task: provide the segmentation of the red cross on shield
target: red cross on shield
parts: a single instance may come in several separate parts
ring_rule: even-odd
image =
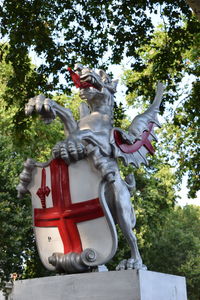
[[[33,178],[29,188],[32,198],[34,229],[39,255],[43,263],[48,269],[53,270],[53,266],[49,264],[48,259],[54,252],[66,254],[73,252],[80,253],[87,248],[93,248],[104,257],[109,256],[111,251],[113,251],[113,235],[107,220],[104,214],[99,198],[99,185],[101,181],[101,177],[96,171],[92,169],[90,165],[86,159],[73,163],[69,166],[61,159],[54,159],[48,164],[44,165],[38,164],[33,173]]]

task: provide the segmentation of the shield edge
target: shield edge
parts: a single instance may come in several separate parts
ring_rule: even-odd
[[[84,264],[88,266],[96,266],[104,264],[108,262],[115,254],[117,249],[118,241],[117,233],[114,221],[104,195],[105,191],[106,181],[102,180],[99,185],[99,199],[107,222],[110,230],[113,243],[112,244],[112,249],[109,256],[108,256],[104,259],[100,259],[99,255],[98,254],[94,262],[88,261],[88,262],[84,260]],[[24,165],[25,167],[23,171],[20,175],[20,183],[17,188],[18,192],[19,195],[22,196],[22,194],[29,193],[29,185],[32,180],[32,175],[36,167],[41,168],[43,168],[48,167],[53,159],[48,160],[48,161],[43,163],[39,162],[37,162],[31,159],[27,159],[27,160]],[[34,232],[37,249],[39,249],[38,242],[36,236],[35,231],[35,227],[33,224],[33,230]],[[53,265],[50,269],[50,267],[45,265],[46,268],[52,271],[56,269]],[[22,173],[27,175],[29,179],[29,184],[27,181],[27,177],[25,181],[23,175],[22,177]],[[40,251],[38,250],[39,257],[44,265],[42,257],[41,259]],[[34,210],[32,213],[34,214]],[[86,249],[86,250],[90,250],[90,249]],[[87,158],[84,159],[88,160]],[[95,251],[95,249],[92,249],[93,250]],[[82,253],[86,251],[84,250],[84,251]]]

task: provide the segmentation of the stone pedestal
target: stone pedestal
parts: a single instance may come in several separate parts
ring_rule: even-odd
[[[4,300],[5,298],[2,291],[0,291],[0,300]]]
[[[115,271],[96,273],[90,273],[71,275],[64,275],[18,281],[15,282],[12,292],[9,297],[10,300],[65,300],[63,299],[70,300],[121,300],[187,300],[185,278],[183,277],[171,275],[148,271],[143,271],[129,270],[127,271]]]

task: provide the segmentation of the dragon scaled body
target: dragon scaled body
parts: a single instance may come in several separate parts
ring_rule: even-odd
[[[53,158],[62,158],[69,166],[72,162],[81,160],[86,157],[90,159],[91,162],[101,176],[104,184],[100,193],[106,200],[115,223],[119,225],[131,249],[131,258],[124,260],[117,266],[117,270],[134,268],[139,269],[145,269],[137,245],[136,237],[132,230],[136,222],[134,211],[130,199],[130,190],[134,185],[134,177],[129,175],[125,182],[121,177],[117,162],[117,158],[121,158],[125,165],[131,164],[138,168],[141,163],[147,164],[146,154],[153,154],[154,150],[151,144],[152,139],[156,139],[154,131],[154,126],[160,126],[157,117],[162,96],[163,90],[163,86],[159,82],[156,96],[153,103],[144,113],[139,115],[134,118],[127,133],[119,128],[113,128],[113,118],[114,96],[116,91],[117,81],[112,81],[110,77],[102,70],[96,72],[81,65],[75,65],[75,72],[68,68],[69,71],[76,87],[80,89],[80,97],[86,102],[81,107],[81,119],[76,123],[70,110],[62,107],[55,102],[41,95],[30,99],[25,109],[27,115],[30,115],[35,109],[47,123],[51,122],[57,115],[64,124],[67,135],[65,140],[56,144],[53,150]],[[20,195],[26,192],[27,183],[22,187],[24,180],[18,189]]]

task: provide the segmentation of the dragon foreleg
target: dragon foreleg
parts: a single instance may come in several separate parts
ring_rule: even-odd
[[[47,97],[46,99],[44,95],[39,95],[30,99],[28,103],[27,103],[25,107],[25,111],[26,115],[31,115],[34,110],[41,115],[43,121],[47,124],[51,123],[56,117],[57,116],[60,118],[64,125],[66,135],[75,131],[78,127],[77,122],[76,122],[70,109],[62,107],[62,106],[58,104],[54,101],[48,98]]]

